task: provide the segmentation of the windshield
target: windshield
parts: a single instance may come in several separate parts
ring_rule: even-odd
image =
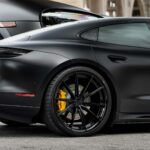
[[[84,20],[88,20],[97,19],[98,17],[90,15],[83,13],[70,12],[66,12],[62,11],[64,12],[58,11],[60,12],[47,12],[42,14],[43,25],[45,26],[49,26],[63,23],[68,22],[77,21]]]

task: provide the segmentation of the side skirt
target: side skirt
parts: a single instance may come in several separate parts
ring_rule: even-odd
[[[117,120],[114,120],[113,124],[127,124],[142,123],[150,123],[150,114],[146,114],[142,113],[143,114],[138,113],[134,114],[135,113],[118,113],[116,119]]]
[[[15,121],[23,123],[32,123],[32,121],[33,117],[34,117],[39,113],[40,109],[40,107],[32,107],[26,106],[10,105],[6,105],[0,104],[0,118],[5,119],[12,121]]]

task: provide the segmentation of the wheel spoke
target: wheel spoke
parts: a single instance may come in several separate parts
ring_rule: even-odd
[[[75,79],[75,97],[78,97],[79,95],[79,89],[78,76],[76,72]]]
[[[80,118],[82,122],[82,129],[86,129],[86,127],[85,116],[82,110],[81,106],[79,106],[78,110],[80,117]]]
[[[99,88],[92,92],[87,94],[87,95],[84,96],[84,98],[86,98],[90,97],[94,95],[98,92],[99,92],[103,89],[105,88],[103,87],[99,87]]]
[[[64,82],[62,82],[68,92],[73,99],[75,98],[75,97],[72,91],[68,85]]]
[[[87,112],[93,117],[95,117],[93,118],[97,121],[99,121],[99,118],[89,109],[82,105],[81,104],[81,108]]]
[[[93,76],[92,75],[89,81],[86,86],[85,86],[81,92],[80,96],[83,96],[86,92],[88,88],[89,87],[92,80],[93,80]]]
[[[74,123],[76,111],[76,108],[74,108],[72,114],[72,118],[70,126],[72,128]]]
[[[83,102],[85,103],[81,103],[85,106],[91,106],[98,107],[102,107],[102,108],[106,106],[105,104],[101,103],[102,104],[98,103],[89,103]]]
[[[64,110],[58,113],[58,116],[62,115],[62,114],[67,112],[71,110],[73,108],[73,104],[70,105]]]
[[[68,117],[69,111],[66,111],[62,117],[62,119],[66,121],[67,123],[68,120],[67,115]]]
[[[66,111],[64,115],[64,116],[66,119],[69,113],[69,111]]]

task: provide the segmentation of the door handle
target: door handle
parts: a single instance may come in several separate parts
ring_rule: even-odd
[[[122,61],[126,61],[128,59],[126,57],[122,56],[113,55],[109,55],[108,58],[113,62],[118,63]]]

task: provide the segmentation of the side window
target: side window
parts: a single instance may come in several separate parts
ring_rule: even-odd
[[[89,31],[84,32],[81,36],[83,38],[88,40],[97,41],[98,39],[98,30],[100,29],[97,28]]]
[[[4,39],[2,35],[0,33],[0,40]]]
[[[150,48],[150,30],[147,24],[145,23],[129,23],[125,24],[111,25],[99,28],[99,30],[98,41],[106,43],[116,44],[121,45],[132,46],[139,47]]]

